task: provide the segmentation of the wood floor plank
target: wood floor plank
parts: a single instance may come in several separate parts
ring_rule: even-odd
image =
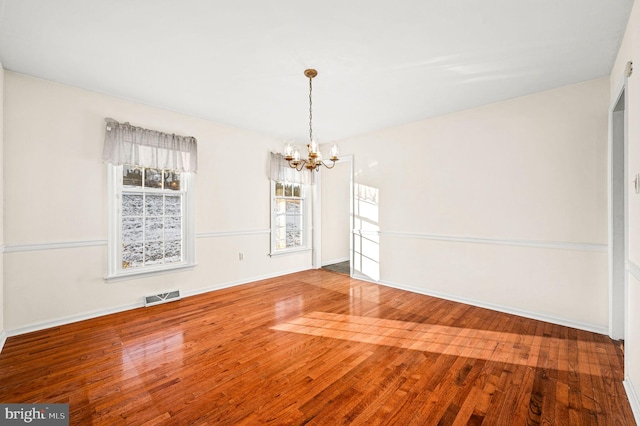
[[[623,356],[621,346],[608,337],[360,281],[334,272],[312,270],[220,290],[149,308],[142,308],[8,338],[0,357],[0,402],[69,403],[71,425],[251,425],[262,424],[319,425],[480,425],[547,424],[568,425],[609,424],[634,425],[633,416],[623,386]]]

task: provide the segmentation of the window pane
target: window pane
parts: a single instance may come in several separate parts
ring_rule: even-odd
[[[151,195],[147,194],[145,198],[145,204],[146,216],[159,216],[163,215],[164,211],[163,204],[163,195]]]
[[[275,228],[274,233],[274,244],[276,249],[286,249],[287,245],[286,244],[286,217],[282,215],[282,225]]]
[[[158,169],[145,168],[145,187],[150,188],[162,188],[162,170]]]
[[[173,263],[182,261],[181,250],[181,240],[175,240],[173,241],[165,241],[165,263]]]
[[[287,200],[286,203],[286,213],[289,214],[300,214],[301,212],[301,200]]]
[[[298,215],[287,215],[286,218],[286,226],[288,231],[302,230],[302,216]]]
[[[275,244],[275,248],[278,249],[283,249],[287,248],[286,241],[286,231],[283,227],[279,233],[278,231],[278,235],[282,234],[280,235],[282,236],[277,237]]]
[[[182,196],[165,196],[165,215],[181,215],[181,206]]]
[[[149,265],[162,264],[163,262],[163,247],[164,245],[162,241],[153,242],[145,243],[145,248],[144,259],[145,265]]]
[[[293,196],[296,197],[301,197],[301,185],[294,185],[293,188]]]
[[[290,184],[285,184],[285,196],[289,197],[293,195],[292,185]]]
[[[287,223],[287,219],[286,215],[279,215],[275,217],[276,227],[281,228],[286,228]]]
[[[302,236],[301,231],[287,231],[286,246],[288,248],[297,247],[302,245]]]
[[[166,171],[164,173],[164,187],[165,189],[176,190],[180,190],[180,172]]]
[[[122,199],[122,216],[143,216],[143,195],[137,194],[124,193]]]
[[[148,194],[148,192],[145,196],[145,216],[160,216],[164,214],[164,195]]]
[[[143,218],[139,217],[127,217],[122,219],[122,240],[124,243],[135,242],[141,242],[143,239]]]
[[[165,217],[165,240],[176,240],[181,238],[181,217]]]
[[[286,227],[282,226],[284,227],[280,227],[276,228],[276,239],[284,241],[286,238]]]
[[[279,214],[285,213],[286,204],[286,200],[284,199],[276,199],[276,213]]]
[[[284,195],[283,184],[280,182],[276,182],[275,187],[276,196],[280,196],[280,197]]]
[[[145,221],[145,241],[158,241],[163,239],[163,217],[148,217]]]
[[[122,267],[123,269],[139,267],[143,265],[143,243],[134,243],[130,244],[123,244],[122,263]]]
[[[123,166],[123,186],[129,186],[142,187],[142,169],[138,167],[128,166]]]

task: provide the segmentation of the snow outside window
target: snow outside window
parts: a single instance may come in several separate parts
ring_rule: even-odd
[[[189,267],[194,264],[193,245],[194,239],[190,187],[191,174],[187,172],[124,165],[120,166],[109,165],[109,177],[111,190],[110,215],[109,266],[108,278],[159,272],[170,269]]]
[[[308,224],[309,220],[308,215],[307,200],[305,196],[305,185],[298,183],[293,183],[278,181],[272,181],[271,255],[275,254],[303,250],[308,248]]]

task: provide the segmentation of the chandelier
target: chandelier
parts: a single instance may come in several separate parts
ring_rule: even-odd
[[[329,159],[332,163],[329,166],[322,158],[318,144],[313,138],[312,121],[312,79],[318,75],[316,69],[308,69],[304,71],[304,75],[309,78],[309,142],[307,145],[307,158],[303,159],[298,148],[294,147],[289,143],[286,143],[283,154],[290,167],[300,171],[304,169],[319,171],[321,165],[329,169],[333,168],[338,158],[338,147],[334,144],[330,150]]]

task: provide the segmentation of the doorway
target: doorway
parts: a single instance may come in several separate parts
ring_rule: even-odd
[[[340,159],[331,170],[322,170],[321,183],[319,193],[321,201],[319,242],[317,246],[321,267],[335,272],[351,275],[352,266],[350,261],[352,220],[351,210],[352,196],[352,157],[348,156]]]

